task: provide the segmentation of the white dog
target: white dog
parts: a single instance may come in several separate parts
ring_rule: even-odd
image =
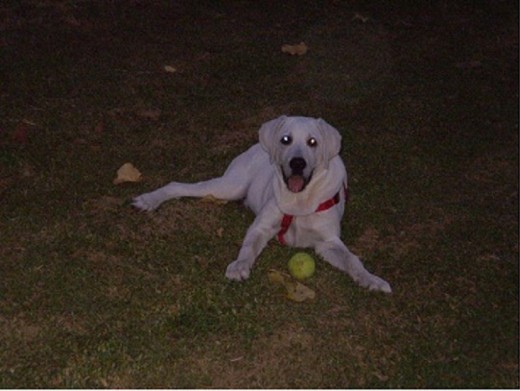
[[[226,277],[232,280],[244,280],[248,278],[255,260],[271,238],[276,236],[280,243],[296,247],[311,247],[330,264],[347,273],[360,285],[369,289],[391,293],[391,288],[387,282],[367,271],[357,256],[350,252],[340,238],[340,223],[344,210],[347,192],[347,175],[345,167],[339,156],[341,137],[337,130],[321,119],[283,116],[263,124],[259,131],[259,143],[234,159],[222,177],[192,184],[173,182],[152,192],[143,194],[134,199],[133,205],[141,210],[152,211],[166,200],[183,197],[204,197],[210,195],[218,199],[229,200],[243,200],[257,216],[249,228],[236,260],[227,266]]]

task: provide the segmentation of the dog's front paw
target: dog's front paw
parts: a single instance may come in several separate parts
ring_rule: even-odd
[[[145,211],[152,211],[158,208],[161,203],[161,201],[157,199],[157,198],[153,196],[153,193],[146,193],[134,198],[132,204],[135,208]]]
[[[251,270],[251,266],[250,262],[243,260],[236,260],[228,265],[227,269],[225,274],[228,279],[238,281],[242,281],[248,279]]]
[[[380,291],[386,293],[392,293],[392,290],[390,284],[381,278],[377,276],[367,272],[367,273],[360,276],[357,280],[359,285],[368,289],[372,291]]]

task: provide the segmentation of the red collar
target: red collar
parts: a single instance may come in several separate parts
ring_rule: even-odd
[[[285,234],[288,230],[294,218],[293,215],[284,214],[282,220],[281,224],[281,228],[277,235],[278,240],[282,245],[286,245],[284,237]],[[332,198],[320,204],[316,209],[315,213],[328,210],[340,202],[340,191],[338,191]],[[344,194],[346,203],[348,200],[348,191],[347,186],[343,185]]]

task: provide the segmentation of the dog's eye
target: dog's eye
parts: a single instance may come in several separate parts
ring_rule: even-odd
[[[307,143],[309,147],[315,147],[319,144],[318,143],[316,139],[312,137],[313,138],[308,139]]]
[[[283,145],[289,145],[292,143],[292,139],[291,136],[286,135],[282,137],[280,141]]]

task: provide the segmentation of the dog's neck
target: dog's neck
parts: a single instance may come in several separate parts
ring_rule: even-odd
[[[303,191],[296,193],[291,192],[287,187],[281,175],[277,175],[277,179],[274,183],[274,192],[279,207],[283,214],[295,216],[302,216],[314,213],[321,203],[333,197],[337,194],[346,182],[346,174],[344,166],[340,158],[336,157],[330,161],[327,169],[324,168],[316,169],[312,179]],[[331,178],[336,179],[331,182]]]

